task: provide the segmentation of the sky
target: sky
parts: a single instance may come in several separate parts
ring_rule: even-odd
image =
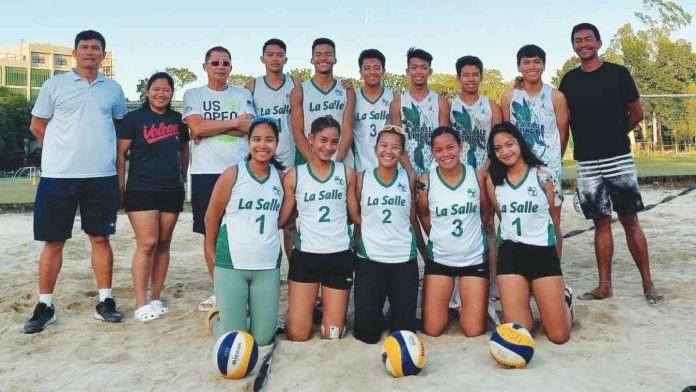
[[[547,54],[545,81],[550,82],[551,78],[567,59],[574,55],[570,41],[572,25],[583,22],[594,23],[599,29],[606,48],[617,29],[626,23],[640,26],[633,13],[642,9],[642,0],[598,0],[543,2],[473,0],[463,1],[403,0],[398,2],[365,0],[339,2],[299,0],[289,1],[236,1],[212,2],[127,0],[106,2],[90,2],[66,0],[2,0],[3,22],[0,26],[0,47],[16,45],[23,41],[72,47],[75,34],[84,29],[95,29],[105,35],[107,50],[113,53],[117,81],[121,84],[127,97],[132,100],[137,100],[137,81],[167,67],[186,67],[198,74],[198,80],[185,88],[206,84],[206,79],[202,67],[206,50],[220,44],[232,52],[233,73],[258,76],[265,72],[259,59],[263,42],[270,38],[281,38],[288,45],[286,70],[310,67],[311,43],[316,37],[328,37],[335,41],[338,62],[333,70],[336,75],[359,78],[357,58],[362,49],[375,48],[386,54],[386,71],[402,74],[406,67],[406,50],[413,45],[432,53],[434,72],[455,74],[454,65],[457,58],[471,54],[481,58],[485,68],[499,69],[507,81],[517,75],[515,54],[522,45],[533,43],[543,48]],[[696,35],[696,23],[677,32],[675,36],[692,40]],[[685,10],[696,18],[696,2],[692,0],[677,0]],[[175,97],[180,98],[184,91],[178,91]]]

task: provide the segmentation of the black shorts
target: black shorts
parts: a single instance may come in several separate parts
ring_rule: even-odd
[[[429,259],[425,259],[424,275],[441,275],[455,278],[460,277],[478,277],[488,279],[490,278],[490,268],[486,257],[486,261],[480,264],[471,266],[461,267],[453,267],[441,264]]]
[[[171,191],[154,191],[132,190],[126,190],[124,197],[124,207],[126,212],[149,211],[155,210],[163,212],[176,213],[183,211],[183,205],[185,197],[185,191],[182,189]]]
[[[204,220],[208,205],[215,185],[220,175],[218,174],[193,174],[191,177],[191,202],[193,217],[193,232],[203,234],[205,234],[205,224]]]
[[[50,242],[63,242],[71,237],[76,212],[79,205],[82,230],[87,234],[93,236],[107,236],[115,233],[116,217],[119,206],[119,194],[118,179],[116,175],[107,177],[87,178],[41,178],[35,198],[33,223],[35,240]]]
[[[382,263],[358,257],[355,274],[354,303],[354,335],[356,339],[369,344],[377,343],[380,339],[383,331],[388,328],[391,333],[398,330],[409,330],[415,332],[417,325],[417,309],[419,282],[419,276],[418,265],[415,259],[401,263]],[[384,303],[388,298],[390,306],[389,320],[385,320],[383,312]]]
[[[531,245],[505,240],[500,245],[498,249],[497,275],[515,274],[523,276],[530,282],[536,279],[553,276],[562,276],[560,261],[555,246],[539,246]]]
[[[288,279],[295,282],[306,283],[320,283],[325,287],[342,290],[350,290],[353,282],[353,274],[354,268],[353,255],[350,250],[334,253],[324,254],[310,253],[293,249],[289,264]]]

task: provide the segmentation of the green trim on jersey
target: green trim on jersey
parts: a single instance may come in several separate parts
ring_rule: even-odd
[[[454,187],[449,185],[442,176],[440,171],[440,167],[438,165],[436,168],[436,172],[439,179],[442,183],[445,186],[449,189],[453,191],[457,190],[459,188],[466,178],[466,167],[462,164],[460,163],[461,168],[462,167],[463,171],[461,179],[458,181]]]
[[[527,179],[528,176],[532,166],[528,164],[528,167],[522,179],[516,184],[514,184],[508,179],[507,174],[505,179],[509,186],[514,190],[519,189],[522,184],[524,184]]]
[[[310,78],[310,82],[313,87],[315,88],[320,92],[325,95],[327,95],[336,87],[337,83],[337,79],[335,79],[334,77],[332,86],[326,91],[324,91],[315,84],[313,78]]]
[[[484,262],[488,262],[490,251],[489,247],[487,234],[485,230],[485,228],[482,223],[481,228],[482,239],[484,251],[482,257],[482,261]]]
[[[379,95],[374,101],[369,99],[365,94],[364,92],[364,88],[361,88],[360,91],[363,98],[372,105],[373,105],[379,101],[382,97],[386,89],[383,85],[381,91]]]
[[[362,232],[361,232],[358,237],[356,247],[358,256],[364,258],[369,259],[365,249],[362,237]]]
[[[294,241],[294,248],[299,251],[303,250],[301,248],[301,234],[298,228]]]
[[[281,264],[282,256],[282,245],[280,249],[279,247],[279,253],[276,265],[275,269],[276,268],[280,268]]]
[[[287,75],[285,74],[283,74],[283,82],[278,88],[274,88],[269,85],[267,80],[266,76],[263,76],[263,80],[265,85],[271,90],[274,91],[278,91],[285,86],[285,84],[287,80]]]
[[[269,166],[268,171],[268,175],[262,180],[258,179],[251,170],[249,166],[249,161],[246,161],[244,165],[248,173],[253,180],[260,184],[263,184],[269,180],[271,176],[271,166]]]
[[[378,174],[378,168],[374,168],[373,171],[374,176],[378,184],[379,184],[385,188],[388,188],[392,186],[396,181],[399,175],[398,168],[392,180],[388,183],[383,183]]]
[[[331,168],[329,173],[326,179],[322,180],[317,177],[312,170],[310,162],[306,164],[308,173],[309,173],[312,178],[316,181],[323,184],[330,180],[333,176],[335,168],[335,163],[332,159],[331,164]],[[344,168],[345,170],[345,166],[344,164]],[[347,177],[346,175],[346,179],[347,181]]]
[[[553,224],[549,224],[547,228],[548,232],[548,245],[550,246],[554,246],[556,243],[556,237],[555,228]]]
[[[409,260],[418,258],[417,257],[417,247],[415,231],[412,225],[409,230],[411,234],[411,244],[410,249]]]
[[[307,163],[307,161],[301,153],[299,149],[296,148],[295,152],[295,156],[294,165],[296,167],[301,165],[305,163]]]
[[[230,269],[234,269],[234,267],[230,252],[229,247],[228,235],[226,225],[223,224],[220,228],[217,238],[216,243],[216,254],[214,263],[215,267]]]
[[[429,240],[426,246],[426,253],[428,258],[432,261],[434,261],[433,248],[433,243]]]

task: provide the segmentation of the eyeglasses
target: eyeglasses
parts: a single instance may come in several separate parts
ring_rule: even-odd
[[[380,132],[386,132],[384,131],[391,132],[395,132],[399,134],[406,135],[406,134],[405,130],[401,127],[391,124],[387,124],[385,125],[384,125]]]
[[[227,60],[219,61],[221,60],[213,60],[215,61],[210,61],[207,63],[215,67],[221,66],[226,67],[230,66],[231,62]]]
[[[278,126],[278,120],[275,118],[270,116],[262,115],[263,116],[258,116],[254,117],[251,121],[252,126],[263,123],[271,123],[277,126]]]

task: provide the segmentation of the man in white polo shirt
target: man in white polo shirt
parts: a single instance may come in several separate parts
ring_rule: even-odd
[[[193,216],[193,231],[205,235],[205,227],[204,218],[213,188],[220,174],[229,167],[242,162],[249,153],[247,135],[254,113],[252,94],[246,89],[229,85],[228,80],[232,68],[230,52],[225,47],[218,46],[207,50],[203,67],[208,77],[207,85],[191,89],[185,92],[183,100],[184,104],[183,117],[189,128],[194,145],[191,152],[192,162],[190,167],[192,196],[191,200]],[[216,303],[214,295],[199,305],[200,310],[208,312]],[[208,263],[209,274],[213,275],[214,267],[213,263]]]
[[[71,237],[75,215],[79,205],[82,230],[88,235],[91,245],[91,261],[99,290],[99,299],[94,318],[109,322],[121,322],[123,317],[116,309],[116,304],[111,292],[113,257],[108,235],[114,234],[118,202],[118,181],[116,173],[116,135],[114,122],[123,118],[127,111],[123,91],[117,83],[98,73],[99,66],[105,55],[105,39],[97,31],[87,30],[76,35],[73,53],[77,66],[68,73],[50,78],[43,85],[32,112],[30,130],[43,145],[42,158],[42,177],[38,186],[34,208],[34,240],[45,241],[39,260],[39,301],[30,320],[25,323],[24,333],[37,333],[56,320],[53,291],[63,260],[63,248],[66,240]]]

